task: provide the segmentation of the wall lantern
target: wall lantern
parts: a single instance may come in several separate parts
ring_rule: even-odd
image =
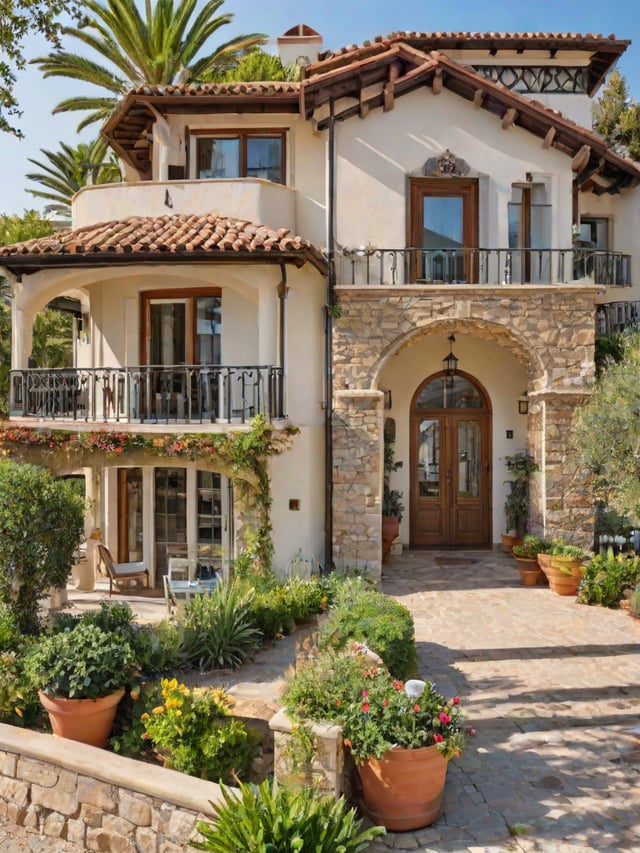
[[[523,415],[527,415],[529,410],[528,393],[525,389],[518,401],[518,410],[519,414]]]
[[[445,384],[449,387],[453,386],[454,377],[456,374],[459,360],[453,352],[452,347],[456,339],[454,334],[451,334],[448,338],[450,345],[450,351],[448,355],[444,357],[443,362],[445,373]]]

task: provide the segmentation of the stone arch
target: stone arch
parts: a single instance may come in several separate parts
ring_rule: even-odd
[[[436,334],[448,335],[452,333],[468,334],[478,338],[496,343],[508,351],[527,369],[531,390],[541,390],[547,387],[548,371],[538,350],[532,348],[524,338],[513,330],[501,324],[478,318],[437,318],[426,324],[415,328],[410,334],[397,337],[389,342],[379,355],[371,370],[371,388],[378,389],[380,378],[388,361],[399,352],[411,346],[420,339]]]

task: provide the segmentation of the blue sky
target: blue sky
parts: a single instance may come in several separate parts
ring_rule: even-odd
[[[637,0],[464,0],[445,3],[426,0],[404,0],[396,5],[388,0],[323,0],[312,3],[293,0],[226,0],[222,11],[234,13],[235,19],[221,38],[228,38],[235,32],[263,32],[274,38],[296,24],[305,22],[322,34],[325,49],[360,43],[377,35],[399,30],[438,31],[467,31],[600,33],[634,41],[618,66],[627,79],[631,96],[640,101],[640,18]],[[79,138],[75,130],[80,116],[50,116],[51,108],[62,99],[87,92],[77,82],[58,79],[42,80],[38,71],[32,66],[20,76],[17,92],[24,113],[21,124],[26,139],[18,140],[6,134],[0,134],[0,213],[20,213],[26,208],[41,208],[41,204],[24,190],[30,184],[23,175],[32,168],[27,158],[43,159],[39,149],[57,150],[60,141],[75,145]],[[27,57],[34,57],[48,52],[47,45],[34,39],[26,44]],[[90,138],[96,133],[91,129],[83,133],[82,139]]]

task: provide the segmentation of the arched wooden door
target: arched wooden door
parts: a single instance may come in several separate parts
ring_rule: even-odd
[[[411,416],[411,545],[416,546],[488,546],[491,542],[491,411],[488,396],[482,387],[468,375],[460,372],[450,379],[442,373],[429,377],[418,389],[412,401]]]

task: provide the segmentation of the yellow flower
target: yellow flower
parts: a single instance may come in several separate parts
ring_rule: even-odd
[[[141,715],[140,719],[144,722],[148,721],[150,719],[150,715],[146,712]]]
[[[164,713],[165,709],[164,705],[160,705],[152,709],[152,714],[155,715],[159,715]]]

